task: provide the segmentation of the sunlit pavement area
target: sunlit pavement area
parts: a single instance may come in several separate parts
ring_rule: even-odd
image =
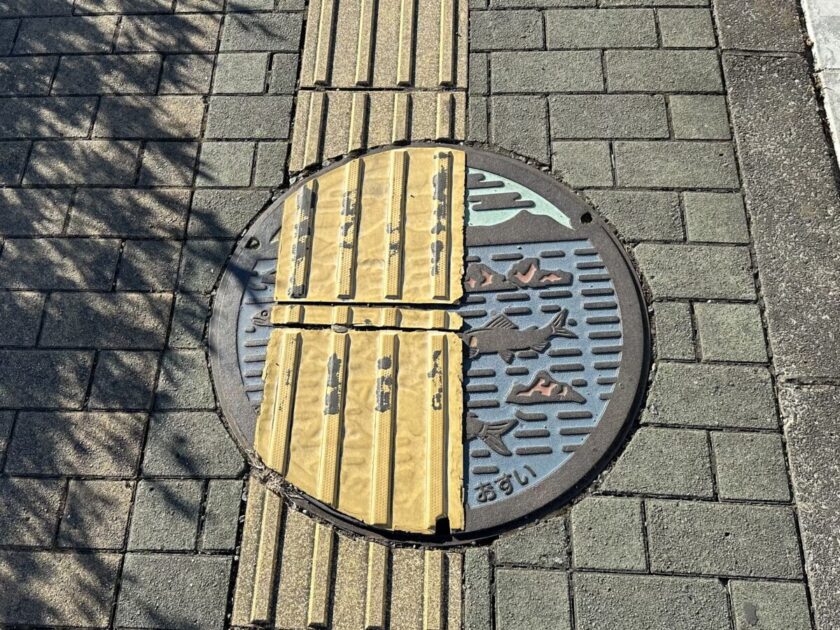
[[[218,628],[255,623],[276,627],[639,630],[831,630],[840,627],[840,417],[840,224],[836,161],[832,147],[831,10],[784,0],[486,0],[390,2],[275,0],[0,0],[0,476],[0,624],[6,627]],[[302,173],[349,152],[421,139],[477,146],[528,161],[571,187],[609,222],[639,271],[648,300],[655,356],[644,408],[615,462],[573,502],[486,543],[448,550],[436,614],[429,614],[428,550],[402,548],[392,553],[378,618],[367,610],[372,558],[364,541],[333,530],[326,564],[312,549],[319,523],[267,489],[228,431],[208,364],[207,328],[219,276],[242,231]],[[370,87],[347,70],[346,30],[372,19],[385,43],[372,44]],[[247,578],[255,552],[242,542],[272,531],[276,562]],[[416,16],[413,51],[389,51],[387,37],[406,27],[401,14]],[[423,16],[445,5],[453,17],[450,43]],[[378,106],[385,94],[405,101],[416,121],[398,133],[396,106]],[[401,78],[393,57],[406,53],[416,72]],[[269,593],[263,619],[253,616],[259,592]]]

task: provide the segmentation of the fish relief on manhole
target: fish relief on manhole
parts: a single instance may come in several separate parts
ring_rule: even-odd
[[[564,464],[599,423],[619,374],[622,349],[622,318],[611,275],[591,242],[578,236],[572,228],[570,218],[545,199],[507,178],[470,168],[467,180],[468,205],[463,305],[458,310],[464,320],[466,417],[465,422],[465,488],[468,507],[475,507],[500,502],[533,486]]]
[[[330,167],[292,187],[243,237],[221,282],[210,331],[211,361],[223,408],[239,440],[330,517],[348,518],[351,525],[459,539],[498,528],[569,494],[609,454],[638,408],[649,360],[646,313],[636,277],[621,248],[591,208],[551,178],[520,163],[476,150],[426,146],[376,152]],[[228,368],[237,370],[239,379],[229,379]]]

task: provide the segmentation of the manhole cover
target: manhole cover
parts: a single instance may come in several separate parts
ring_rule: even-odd
[[[638,282],[622,250],[592,209],[552,178],[520,162],[483,151],[453,146],[421,145],[377,151],[335,164],[298,183],[259,217],[237,247],[220,284],[210,328],[211,361],[223,411],[244,446],[300,491],[314,510],[349,527],[394,537],[446,542],[482,537],[572,495],[606,460],[637,410],[648,369],[648,328]]]

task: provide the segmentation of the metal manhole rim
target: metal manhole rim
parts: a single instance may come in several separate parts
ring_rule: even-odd
[[[293,489],[285,493],[292,503],[356,534],[382,541],[443,546],[459,545],[494,537],[540,515],[560,508],[580,494],[610,462],[637,418],[644,398],[651,363],[650,328],[644,295],[631,258],[611,230],[594,209],[571,189],[550,175],[523,161],[477,147],[440,143],[413,143],[406,145],[388,145],[360,154],[347,156],[301,178],[259,214],[238,242],[223,273],[215,296],[208,334],[211,367],[223,414],[238,443],[251,462],[265,468],[274,485]],[[590,240],[615,277],[614,285],[625,327],[637,331],[622,338],[622,387],[617,386],[596,427],[570,459],[539,480],[540,492],[522,492],[497,504],[504,507],[504,518],[484,517],[491,510],[472,510],[462,495],[465,515],[474,514],[463,531],[453,532],[448,536],[389,530],[362,523],[296,488],[281,475],[262,463],[252,447],[256,413],[245,393],[239,366],[236,336],[240,303],[257,261],[272,256],[272,238],[279,233],[283,202],[308,181],[361,157],[396,149],[416,148],[443,148],[463,151],[469,168],[482,169],[509,179],[541,196],[578,222],[574,229]],[[242,419],[250,426],[251,436],[243,431]],[[579,219],[587,214],[590,220],[584,224]],[[231,368],[238,379],[229,378]]]

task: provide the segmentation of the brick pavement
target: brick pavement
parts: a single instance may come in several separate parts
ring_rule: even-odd
[[[651,302],[657,360],[640,425],[615,463],[575,505],[464,554],[463,621],[465,628],[807,629],[836,626],[837,548],[830,533],[837,506],[823,472],[832,466],[838,366],[832,298],[836,185],[814,103],[795,5],[777,1],[769,15],[755,10],[758,2],[680,0],[471,0],[466,140],[517,154],[547,168],[590,200],[611,223],[638,265]],[[304,20],[303,0],[5,0],[0,10],[0,343],[0,623],[10,626],[224,627],[231,612],[246,465],[219,417],[206,359],[205,330],[213,286],[238,234],[285,182]]]

